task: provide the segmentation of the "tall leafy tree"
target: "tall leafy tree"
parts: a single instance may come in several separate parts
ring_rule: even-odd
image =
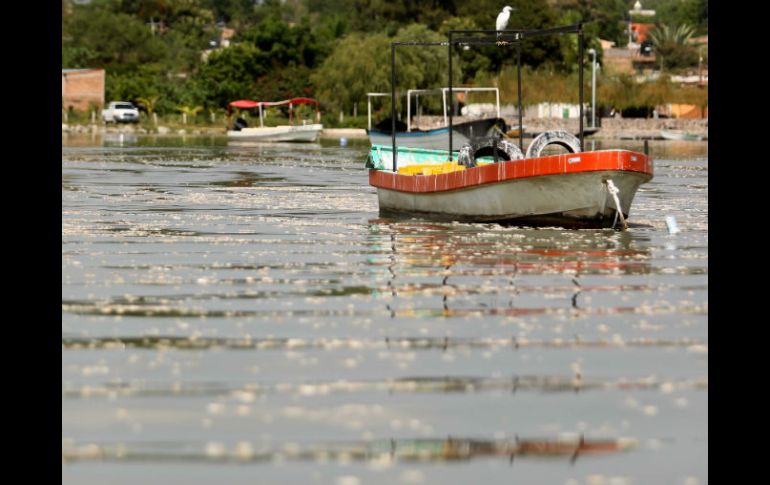
[[[508,5],[515,9],[511,14],[507,28],[512,29],[536,30],[558,26],[560,22],[555,11],[551,8],[546,0],[508,0],[504,3],[497,0],[478,0],[474,2],[465,2],[457,6],[457,13],[459,17],[471,19],[481,29],[495,30],[496,18],[502,7]],[[522,43],[522,64],[537,67],[545,64],[555,66],[561,64],[563,60],[559,39],[554,36],[545,36],[527,40]],[[503,65],[514,65],[516,61],[516,50],[510,47],[488,46],[490,47],[472,47],[490,59],[490,69],[494,72],[499,72]]]
[[[159,38],[155,37],[141,20],[131,15],[113,12],[101,5],[74,8],[72,14],[65,17],[62,28],[62,58],[68,60],[74,59],[79,63],[89,62],[89,67],[103,67],[115,72],[133,70],[142,65],[164,62],[166,55],[165,45]]]
[[[459,1],[455,0],[353,0],[349,3],[354,30],[368,32],[385,31],[391,35],[396,33],[399,28],[410,23],[422,23],[432,30],[437,30],[446,19],[456,14]]]
[[[655,22],[670,25],[679,25],[686,24],[696,27],[696,34],[706,33],[708,30],[708,0],[643,0],[642,5],[648,9],[654,9],[656,12]]]
[[[671,26],[664,24],[659,24],[649,34],[655,48],[656,58],[661,70],[668,69],[676,69],[690,67],[697,65],[699,56],[697,49],[693,46],[688,44],[688,40],[693,37],[696,29],[692,26],[683,24],[676,26]]]
[[[196,76],[196,83],[201,92],[205,94],[205,106],[210,107],[224,107],[231,101],[244,98],[258,98],[255,86],[256,79],[266,73],[269,62],[269,55],[249,43],[241,43],[230,47],[214,52],[200,68]]]
[[[328,102],[330,108],[349,111],[353,103],[366,102],[366,92],[390,92],[391,88],[391,42],[410,40],[433,41],[442,41],[446,38],[422,25],[414,24],[401,29],[395,37],[391,38],[384,34],[365,35],[360,33],[352,33],[342,40],[311,78],[315,85],[319,97]],[[447,80],[448,61],[446,47],[441,46],[423,47],[404,46],[397,48],[396,56],[397,88],[401,93],[408,89],[431,88],[445,87]],[[453,74],[458,81],[461,74],[455,58]],[[396,104],[400,107],[402,100],[398,99]],[[431,101],[426,99],[425,104],[430,105]]]
[[[271,16],[264,19],[253,27],[240,33],[235,40],[253,45],[270,56],[271,63],[275,66],[302,65],[314,68],[329,46],[320,45],[307,19],[298,24],[291,25],[275,16]]]

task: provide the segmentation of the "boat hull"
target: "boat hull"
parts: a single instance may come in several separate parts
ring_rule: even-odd
[[[449,146],[449,127],[444,127],[439,129],[422,131],[396,132],[396,143],[397,147],[421,148],[435,150],[446,150]],[[500,124],[504,125],[504,120],[497,118],[490,118],[453,125],[453,137],[452,142],[453,150],[458,150],[474,138],[488,136],[495,125]],[[368,133],[371,144],[376,145],[392,146],[392,132],[373,130],[369,130]]]
[[[673,131],[665,130],[661,130],[660,134],[663,139],[675,141],[699,141],[703,140],[703,136],[695,134],[690,133]]]
[[[490,185],[452,191],[417,195],[388,189],[378,188],[379,209],[383,215],[408,215],[426,216],[433,219],[484,222],[526,222],[536,225],[563,225],[593,227],[608,227],[612,225],[616,213],[614,201],[604,181],[610,178],[619,190],[619,199],[624,217],[628,217],[632,201],[639,186],[649,180],[650,176],[629,172],[602,171],[578,174],[554,175],[502,182]]]
[[[315,142],[324,126],[320,124],[288,126],[244,128],[240,130],[229,130],[227,133],[228,139],[232,140],[245,141],[279,142]]]
[[[652,162],[642,154],[620,150],[609,150],[503,162],[447,174],[424,176],[408,176],[380,170],[370,170],[370,184],[377,188],[380,211],[384,215],[418,216],[435,220],[452,220],[472,222],[506,222],[530,225],[559,225],[567,227],[610,227],[615,223],[616,205],[606,183],[610,179],[619,190],[618,196],[622,213],[627,218],[638,187],[652,178]]]

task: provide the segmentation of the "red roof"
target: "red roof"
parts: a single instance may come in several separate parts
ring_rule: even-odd
[[[242,108],[246,109],[259,107],[260,105],[265,106],[274,106],[292,104],[316,104],[318,107],[318,101],[312,98],[298,97],[300,98],[292,98],[287,100],[272,102],[260,102],[248,100],[240,100],[231,102],[230,105],[237,108]]]
[[[247,100],[237,100],[239,101],[234,101],[230,103],[230,107],[231,106],[238,108],[243,108],[245,109],[258,107],[260,103],[255,101]]]

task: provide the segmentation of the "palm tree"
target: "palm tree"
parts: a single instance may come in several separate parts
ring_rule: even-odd
[[[154,113],[155,109],[159,96],[152,96],[145,98],[137,98],[137,104],[140,104],[147,112],[149,116]]]
[[[668,60],[669,68],[683,67],[687,67],[695,61],[697,62],[697,54],[693,48],[686,43],[691,38],[692,38],[695,32],[695,27],[686,24],[682,24],[674,27],[664,24],[659,24],[650,32],[649,36],[655,48],[655,51],[659,61],[661,71],[664,71],[664,60]]]
[[[649,33],[650,39],[656,47],[659,47],[667,44],[684,45],[695,33],[695,27],[686,24],[682,24],[676,27],[672,27],[666,24],[659,24]]]
[[[196,114],[202,110],[203,110],[203,106],[197,106],[193,107],[185,105],[176,107],[182,113],[183,119],[183,123],[187,125],[187,116],[195,117]]]
[[[157,124],[157,117],[154,115],[156,104],[160,96],[152,96],[145,98],[137,98],[137,103],[141,105],[146,111],[148,115],[152,117],[155,124]]]

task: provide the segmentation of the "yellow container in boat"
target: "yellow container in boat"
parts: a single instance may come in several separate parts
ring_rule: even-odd
[[[420,164],[410,165],[398,168],[398,173],[405,175],[434,175],[454,172],[464,170],[466,169],[466,167],[456,162],[447,162],[439,164]]]

